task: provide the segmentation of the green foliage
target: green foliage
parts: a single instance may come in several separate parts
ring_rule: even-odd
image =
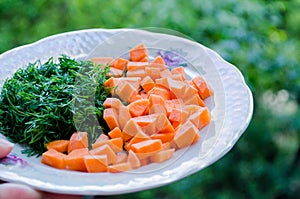
[[[99,0],[91,1],[76,0],[68,1],[27,0],[29,1],[4,0],[0,1],[0,53],[17,46],[32,42],[49,35],[62,32],[87,28],[152,27],[169,28],[180,32],[213,49],[240,69],[254,94],[255,108],[253,119],[248,129],[230,153],[216,163],[200,172],[184,179],[160,188],[121,196],[117,198],[270,198],[297,198],[300,194],[300,122],[299,118],[300,88],[300,41],[299,30],[300,16],[299,12],[300,4],[299,0],[274,0],[243,0],[206,1],[162,0],[143,1],[135,0],[125,1],[117,0],[103,1]]]

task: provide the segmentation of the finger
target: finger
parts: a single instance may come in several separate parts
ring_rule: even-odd
[[[0,158],[2,158],[8,155],[12,150],[14,145],[8,141],[3,139],[0,139]]]
[[[84,198],[82,196],[72,195],[63,195],[51,193],[43,193],[43,199],[80,199]]]
[[[19,184],[11,183],[5,183],[0,185],[0,199],[4,199],[8,198],[13,199],[22,199],[20,198],[29,199],[40,199],[42,198],[42,194],[39,192],[32,189],[27,186]]]

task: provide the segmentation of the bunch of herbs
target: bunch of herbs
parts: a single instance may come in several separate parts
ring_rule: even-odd
[[[72,134],[76,131],[88,131],[91,143],[107,127],[102,118],[103,109],[103,102],[110,93],[109,89],[104,88],[103,84],[107,78],[106,74],[109,70],[109,66],[102,66],[96,65],[89,61],[77,61],[62,54],[56,63],[52,57],[44,63],[39,62],[31,63],[25,68],[21,68],[15,72],[13,76],[6,80],[2,88],[0,99],[0,132],[15,143],[23,144],[26,148],[23,152],[30,156],[35,155],[41,155],[45,150],[45,144],[51,141],[59,139],[69,139]]]

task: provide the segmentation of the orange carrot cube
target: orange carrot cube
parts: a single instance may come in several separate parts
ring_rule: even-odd
[[[153,162],[160,163],[165,161],[173,157],[175,150],[176,149],[166,149],[168,150],[163,150],[156,153],[152,156],[151,157],[151,161]]]
[[[66,169],[65,158],[68,156],[66,155],[51,148],[52,149],[50,149],[42,154],[42,163],[43,163],[47,165],[51,166],[55,168],[62,169]]]
[[[84,156],[84,162],[88,172],[91,173],[102,172],[106,172],[108,164],[107,157],[106,155],[88,155]]]
[[[144,44],[140,44],[130,50],[129,55],[130,53],[130,60],[133,61],[140,61],[144,59],[144,58],[148,56],[148,53],[146,48]]]
[[[108,171],[108,172],[113,173],[117,173],[129,171],[131,168],[131,166],[129,162],[126,162],[122,163],[111,165],[107,167]]]
[[[57,151],[62,153],[67,152],[69,144],[70,141],[68,140],[54,140],[54,141],[47,143],[46,146],[47,150],[51,149],[55,149]]]
[[[68,147],[68,153],[69,153],[74,150],[77,149],[83,148],[87,148],[88,146],[88,137],[87,132],[76,132],[74,133],[73,133],[70,139]]]

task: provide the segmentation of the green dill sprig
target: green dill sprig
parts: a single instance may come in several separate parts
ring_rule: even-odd
[[[102,120],[103,106],[103,102],[110,93],[109,89],[105,89],[103,85],[105,80],[107,79],[106,75],[109,70],[109,66],[100,66],[88,61],[77,61],[66,56],[62,55],[58,60],[57,64],[52,57],[43,64],[39,62],[31,63],[26,68],[17,70],[12,77],[6,80],[3,86],[0,97],[0,132],[15,143],[23,144],[27,148],[23,151],[30,156],[35,155],[41,155],[45,150],[45,144],[51,141],[59,139],[69,139],[72,134],[76,131],[87,131],[91,136],[91,143],[100,132],[106,127],[106,123]],[[96,118],[97,124],[93,125]]]

